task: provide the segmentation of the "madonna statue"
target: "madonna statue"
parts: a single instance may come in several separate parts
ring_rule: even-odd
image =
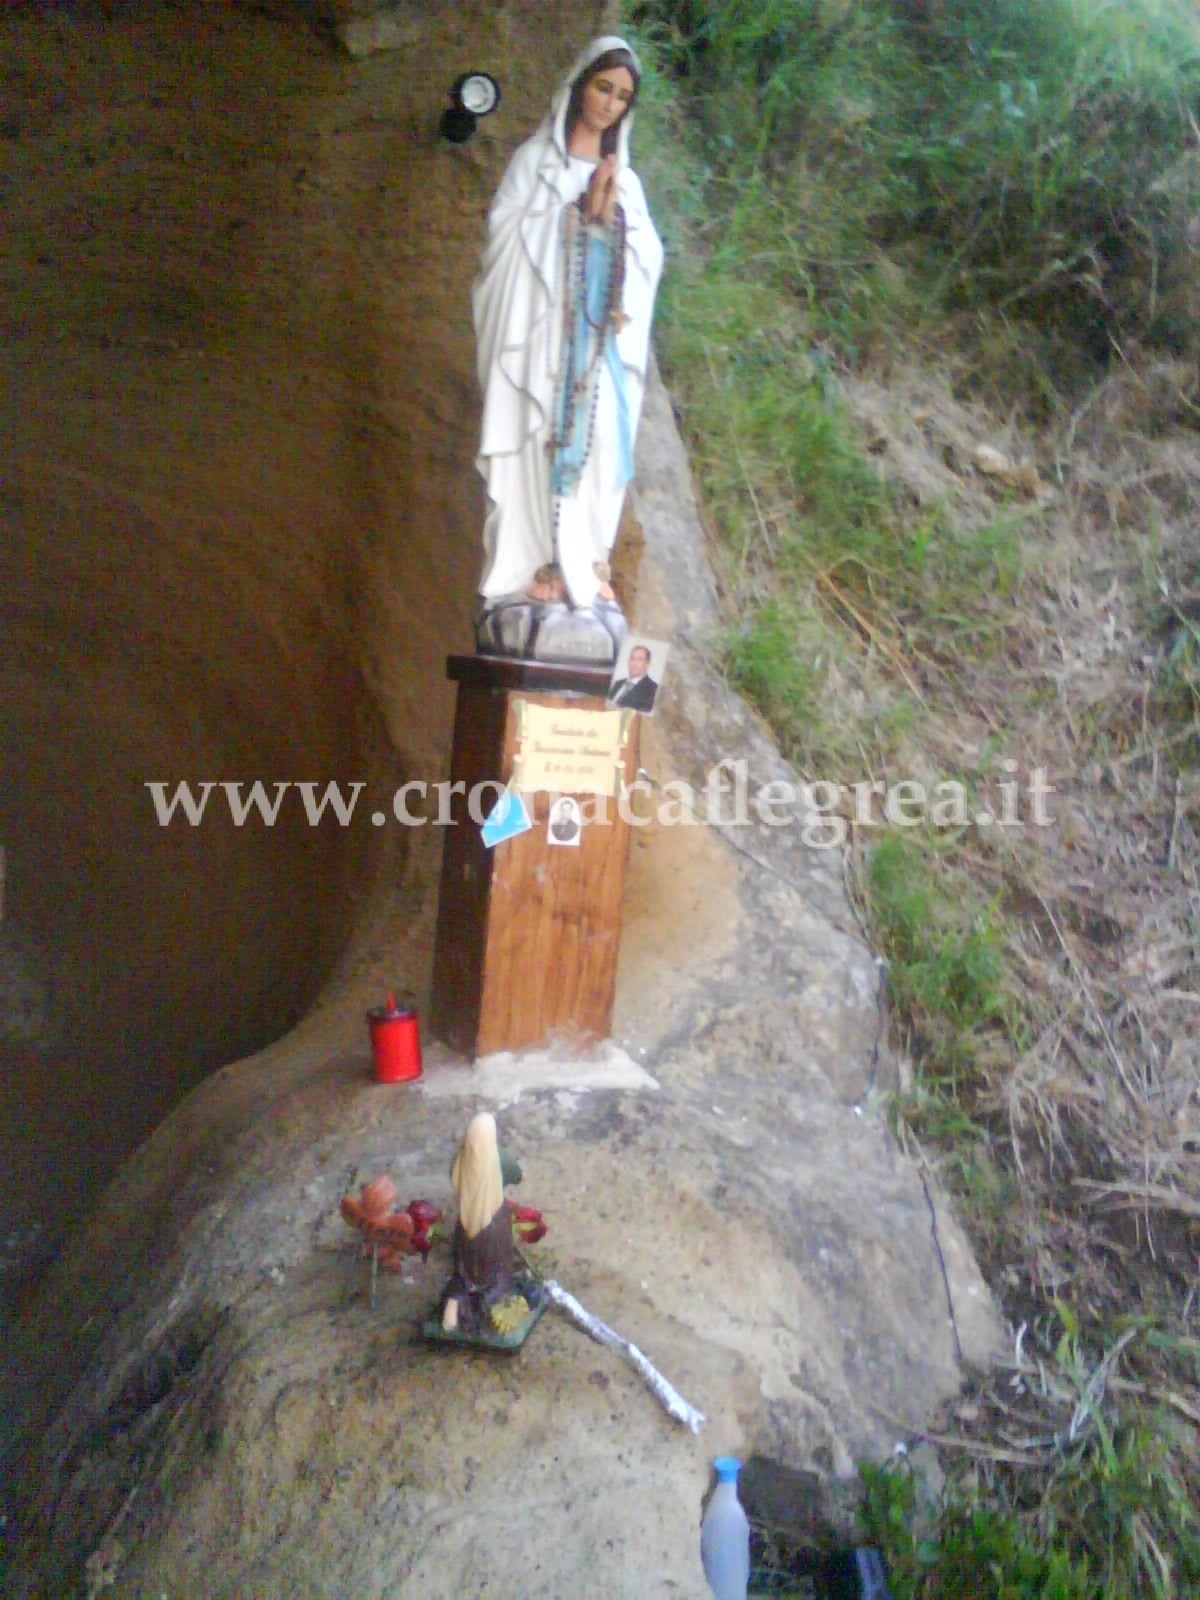
[[[636,57],[622,39],[610,36],[594,40],[562,83],[539,130],[513,156],[489,212],[487,241],[473,295],[479,375],[485,401],[478,464],[489,495],[476,641],[483,650],[555,660],[611,662],[625,628],[609,582],[609,560],[628,483],[647,370],[651,321],[663,254],[640,183],[629,163],[629,136],[641,72]]]

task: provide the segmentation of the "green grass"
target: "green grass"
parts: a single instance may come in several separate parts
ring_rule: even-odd
[[[815,745],[828,746],[819,709],[827,696],[831,661],[826,631],[812,618],[779,600],[769,600],[755,611],[745,626],[731,635],[725,658],[730,680],[744,696],[758,706],[771,723],[786,750],[806,769],[814,764]]]
[[[1179,1476],[1171,1447],[1179,1427],[1165,1409],[1138,1406],[1112,1431],[1095,1410],[1080,1443],[1063,1442],[1035,1504],[1023,1506],[1020,1484],[992,1482],[990,1494],[959,1494],[922,1512],[917,1482],[904,1464],[864,1468],[863,1538],[884,1550],[895,1600],[1139,1600],[1200,1593],[1200,1521],[1189,1484]],[[1074,1381],[1075,1395],[1088,1415],[1086,1383],[1091,1370],[1060,1363],[1053,1376]]]
[[[719,94],[721,122],[702,144],[661,71],[647,79],[639,113],[639,161],[662,219],[670,258],[657,318],[659,350],[673,388],[709,516],[723,548],[722,581],[740,624],[729,636],[726,664],[731,677],[775,725],[789,755],[836,780],[859,758],[839,698],[847,687],[861,697],[864,717],[890,744],[911,719],[896,703],[911,696],[913,682],[968,648],[978,655],[1003,648],[1005,606],[1024,578],[1029,543],[1038,532],[1039,508],[1023,503],[998,507],[990,522],[975,527],[939,503],[914,508],[883,479],[842,392],[838,374],[854,341],[866,347],[915,321],[917,303],[904,274],[877,245],[833,234],[850,226],[830,194],[831,175],[789,173],[783,181],[748,153],[748,130],[737,122],[739,96]],[[734,58],[714,21],[701,54],[706,80],[734,70]],[[853,39],[821,67],[821,94],[834,97],[837,71],[851,71]],[[894,693],[897,659],[907,662],[910,682]],[[745,7],[744,28],[758,29],[766,16]],[[805,205],[797,208],[795,184],[805,183]]]
[[[918,1531],[918,1498],[913,1476],[902,1466],[883,1468],[868,1466],[863,1469],[865,1488],[863,1538],[885,1551],[894,1600],[1102,1600],[1102,1594],[1090,1574],[1086,1558],[1074,1558],[1060,1550],[1045,1550],[1028,1534],[1017,1519],[978,1505],[961,1504],[943,1518],[936,1530]]]
[[[933,0],[921,5],[872,0],[654,0],[631,7],[651,67],[639,106],[638,161],[669,250],[656,338],[692,458],[727,616],[722,657],[730,680],[769,720],[784,752],[812,780],[959,772],[974,804],[1015,739],[1047,737],[1077,778],[1149,737],[1179,764],[1200,749],[1200,634],[1189,606],[1163,605],[1161,531],[1150,521],[1134,537],[1152,542],[1123,572],[1156,652],[1149,720],[1135,696],[1078,694],[1063,718],[1064,689],[1037,663],[1057,660],[1054,630],[1031,627],[1057,589],[1040,583],[1055,520],[1042,501],[958,494],[950,472],[945,493],[906,493],[858,419],[851,386],[864,374],[909,408],[908,368],[943,361],[958,394],[1033,425],[1068,424],[1103,376],[1115,347],[1199,351],[1186,228],[1200,206],[1200,156],[1189,112],[1200,102],[1200,18],[1183,0]],[[1200,1594],[1200,1443],[1173,1397],[1197,1392],[1196,1345],[1182,1336],[1166,1258],[1136,1271],[1118,1229],[1079,1260],[1080,1208],[1066,1203],[1075,1171],[1108,1173],[1096,1122],[1034,1107],[1050,1119],[1021,1161],[1019,1064],[1060,1017],[1065,963],[1038,905],[1040,866],[1026,881],[1016,843],[952,827],[863,831],[852,858],[860,914],[886,966],[895,1030],[914,1072],[891,1109],[901,1138],[917,1135],[952,1188],[999,1291],[1029,1323],[1032,1372],[1018,1395],[999,1380],[988,1393],[1000,1437],[1045,1434],[1044,1449],[971,1452],[950,1458],[946,1499],[922,1508],[906,1468],[865,1469],[865,1534],[885,1547],[897,1600],[1110,1600]],[[1045,1278],[1064,1262],[1082,1300],[1075,1312],[1049,1297]],[[1084,1049],[1078,1073],[1095,1088],[1105,1080]],[[1195,589],[1187,572],[1172,572],[1171,597]],[[1147,1319],[1126,1346],[1130,1305]]]
[[[1175,262],[1187,271],[1186,225],[1200,193],[1188,113],[1200,94],[1196,17],[1184,0],[1030,0],[1002,5],[982,0],[908,7],[877,0],[695,0],[690,4],[635,4],[633,15],[691,98],[710,170],[728,189],[720,204],[730,248],[802,303],[817,304],[827,327],[851,338],[899,311],[991,306],[1062,326],[1103,348],[1110,333],[1168,329],[1172,308],[1161,292]]]
[[[865,895],[874,941],[887,960],[888,989],[919,1040],[924,1080],[936,1086],[954,1086],[959,1074],[979,1061],[991,1030],[1012,1031],[1014,1003],[1007,985],[1002,926],[994,904],[982,902],[934,835],[890,832],[871,850],[867,866]]]
[[[726,662],[731,678],[774,723],[787,750],[805,766],[825,765],[824,776],[840,777],[855,751],[837,695],[846,675],[830,677],[830,669],[847,660],[846,620],[855,620],[857,653],[868,663],[918,652],[932,668],[967,643],[973,651],[997,649],[1003,642],[1002,609],[1024,575],[1026,542],[1037,508],[1003,506],[984,527],[965,526],[941,505],[924,506],[917,518],[878,474],[805,309],[744,266],[749,246],[734,226],[708,251],[698,222],[692,235],[679,239],[659,317],[660,350],[673,385],[706,505],[724,550],[723,582],[742,624],[730,634]],[[872,723],[888,733],[905,723],[889,686],[869,670],[860,686]],[[680,186],[659,157],[648,164],[662,189]],[[873,637],[862,616],[882,614],[881,632]],[[651,106],[652,131],[665,135],[666,119]]]
[[[1191,729],[1193,748],[1200,747],[1200,624],[1177,611],[1159,674],[1159,689],[1165,715],[1182,729]]]

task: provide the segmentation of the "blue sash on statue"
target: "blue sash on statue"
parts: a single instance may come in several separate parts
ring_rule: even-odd
[[[623,363],[618,352],[615,331],[605,317],[613,265],[613,246],[599,233],[590,228],[587,233],[586,308],[578,284],[572,283],[572,332],[564,358],[563,378],[557,402],[558,425],[551,465],[551,490],[556,497],[576,493],[588,457],[599,372],[596,340],[603,339],[603,359],[615,388],[617,405],[618,480],[613,488],[623,488],[633,477],[632,437]]]

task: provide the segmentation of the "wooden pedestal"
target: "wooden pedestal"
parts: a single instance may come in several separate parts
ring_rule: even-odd
[[[458,683],[451,780],[465,787],[452,798],[453,826],[446,828],[435,951],[431,1019],[434,1033],[470,1057],[540,1045],[559,1035],[582,1044],[609,1036],[630,831],[614,797],[587,797],[583,807],[598,820],[586,822],[577,848],[550,844],[546,821],[553,796],[548,791],[524,795],[533,828],[488,850],[467,803],[475,784],[510,781],[517,748],[517,703],[523,701],[569,709],[604,709],[610,673],[602,669],[560,666],[488,656],[453,655],[447,661],[448,676]],[[627,782],[636,776],[638,721],[632,717],[624,751]],[[490,811],[496,791],[487,790],[482,813]]]

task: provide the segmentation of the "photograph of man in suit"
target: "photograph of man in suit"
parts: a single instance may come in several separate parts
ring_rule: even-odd
[[[548,827],[549,837],[552,844],[568,846],[580,844],[582,822],[579,802],[572,796],[562,796],[552,803],[548,818]]]
[[[647,715],[653,711],[658,687],[657,681],[650,676],[651,652],[645,645],[637,644],[630,649],[627,665],[628,676],[615,681],[610,688],[608,703],[610,707],[632,709]]]

